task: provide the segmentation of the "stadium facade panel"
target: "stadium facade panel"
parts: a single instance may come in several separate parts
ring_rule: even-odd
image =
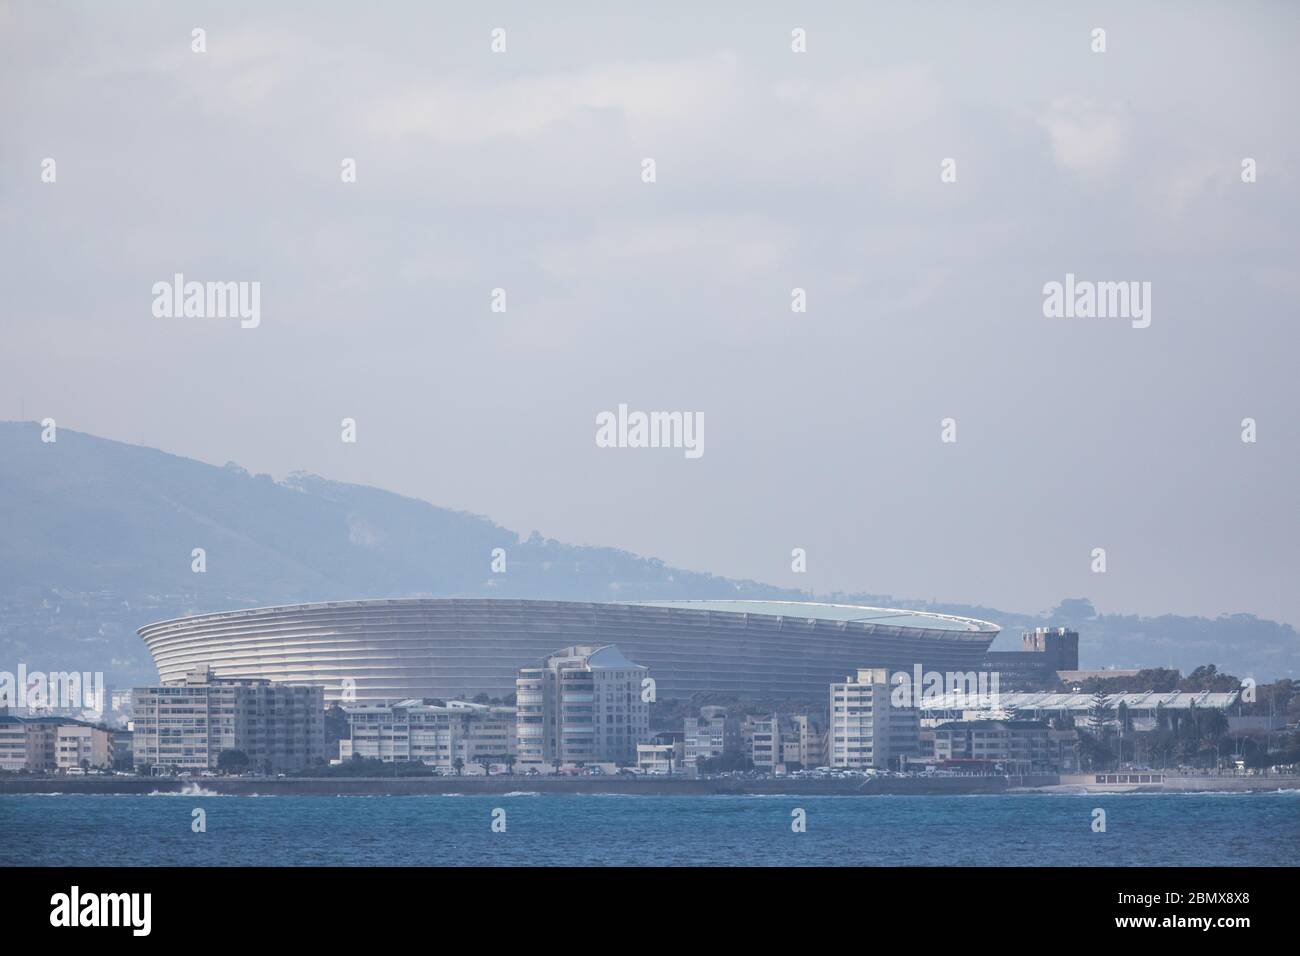
[[[977,671],[999,628],[987,622],[920,612],[812,603],[749,601],[688,601],[621,604],[490,599],[396,599],[307,604],[207,614],[149,624],[138,631],[148,647],[164,683],[178,682],[197,665],[208,664],[219,676],[321,685],[327,701],[340,700],[349,681],[359,703],[422,697],[449,699],[486,692],[495,698],[513,692],[518,671],[567,646],[615,644],[632,660],[648,667],[660,698],[687,697],[699,691],[750,697],[804,697],[826,694],[828,685],[863,666],[946,671]]]

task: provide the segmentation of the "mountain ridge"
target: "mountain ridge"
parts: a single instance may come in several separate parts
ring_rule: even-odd
[[[413,497],[297,471],[280,481],[229,462],[222,467],[65,428],[47,445],[36,423],[0,422],[0,670],[14,670],[19,660],[42,669],[100,670],[131,680],[151,679],[152,665],[134,630],[146,623],[186,614],[317,601],[404,597],[494,597],[595,601],[734,597],[833,601],[914,608],[984,618],[1004,627],[995,649],[1018,649],[1018,630],[1063,624],[1080,629],[1083,666],[1175,666],[1187,671],[1206,662],[1263,680],[1300,671],[1300,640],[1292,627],[1245,614],[1206,618],[1098,614],[1086,599],[1066,600],[1045,615],[856,592],[819,594],[679,568],[617,548],[566,544],[534,532],[526,538],[480,515],[447,509]],[[192,550],[205,549],[206,572],[191,571]],[[505,549],[506,573],[492,573],[495,548]]]

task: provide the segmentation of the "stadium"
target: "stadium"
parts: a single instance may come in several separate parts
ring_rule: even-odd
[[[423,697],[445,698],[511,694],[520,667],[534,665],[560,648],[577,644],[616,644],[630,659],[649,668],[659,698],[684,698],[701,691],[760,698],[817,697],[827,694],[829,683],[865,666],[946,671],[976,671],[1000,628],[985,621],[923,612],[815,603],[734,600],[597,603],[486,599],[402,599],[318,603],[214,613],[149,624],[139,629],[164,683],[176,682],[198,665],[207,664],[220,676],[322,685],[327,701],[341,700],[346,680],[360,703]]]

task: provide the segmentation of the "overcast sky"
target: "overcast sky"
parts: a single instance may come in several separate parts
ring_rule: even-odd
[[[701,14],[697,4],[397,4],[222,4],[0,3],[0,419],[53,417],[62,426],[281,477],[297,469],[396,491],[570,542],[618,546],[683,566],[791,586],[876,592],[1040,611],[1066,596],[1090,596],[1103,612],[1255,613],[1300,625],[1300,387],[1297,383],[1300,8],[1290,4],[1058,6],[788,3]],[[618,407],[702,413],[706,453],[596,447],[595,416]],[[179,271],[191,280],[261,282],[261,322],[154,317],[152,286]],[[1044,318],[1043,285],[1066,277],[1151,283],[1151,321]],[[807,574],[791,572],[793,547],[807,549]],[[791,312],[792,288],[807,289],[807,313]],[[490,311],[491,289],[507,289],[507,312]],[[342,418],[357,420],[357,443],[340,441]],[[791,52],[793,28],[807,30],[807,53]],[[956,419],[957,442],[941,442],[942,419]],[[941,161],[956,159],[957,182],[941,182]],[[1242,183],[1242,159],[1256,160],[1257,183]],[[1106,548],[1106,574],[1092,572],[1093,548]],[[1241,441],[1245,417],[1257,420],[1258,441]],[[356,159],[357,182],[342,183],[341,163]],[[43,159],[56,160],[56,183],[41,182]],[[192,29],[206,30],[206,53],[192,52]],[[492,29],[505,29],[506,52],[492,53]],[[642,159],[655,159],[656,182],[642,182]],[[1105,28],[1106,52],[1093,53],[1093,28]]]

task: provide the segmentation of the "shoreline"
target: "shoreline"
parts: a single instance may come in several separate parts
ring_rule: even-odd
[[[257,778],[17,777],[0,778],[0,795],[28,794],[137,795],[192,792],[198,795],[267,796],[324,796],[487,795],[531,794],[548,795],[741,796],[815,796],[1047,794],[1139,792],[1144,793],[1266,792],[1300,789],[1300,776],[1252,777],[1166,776],[1164,785],[1136,787],[1126,790],[1106,789],[1062,780],[1058,775],[922,778],[883,778],[851,781],[692,779],[565,778],[559,779],[500,775],[487,777],[333,778]]]

